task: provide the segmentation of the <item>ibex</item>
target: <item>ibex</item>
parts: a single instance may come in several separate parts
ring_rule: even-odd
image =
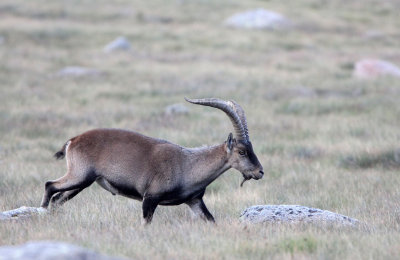
[[[190,103],[213,107],[224,111],[230,119],[234,127],[235,139],[231,132],[226,141],[219,145],[209,147],[187,148],[166,141],[145,136],[135,132],[116,129],[97,129],[86,132],[67,141],[60,151],[54,155],[58,159],[66,157],[67,167],[67,173],[62,177],[56,180],[46,182],[44,195],[40,206],[46,209],[51,201],[55,205],[60,205],[72,198],[95,181],[102,187],[113,194],[117,194],[142,201],[143,220],[144,224],[150,223],[154,212],[158,205],[178,205],[184,203],[188,205],[196,216],[200,216],[202,219],[214,222],[214,218],[208,210],[202,199],[207,186],[228,169],[233,168],[241,172],[244,178],[241,184],[252,178],[257,180],[263,177],[263,168],[254,152],[249,138],[247,124],[244,111],[235,101],[226,101],[214,98],[204,99],[185,99]]]

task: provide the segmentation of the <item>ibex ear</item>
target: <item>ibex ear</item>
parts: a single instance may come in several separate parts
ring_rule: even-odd
[[[230,152],[233,148],[234,144],[236,141],[233,137],[232,133],[230,133],[226,142],[227,143],[227,147],[229,151]]]

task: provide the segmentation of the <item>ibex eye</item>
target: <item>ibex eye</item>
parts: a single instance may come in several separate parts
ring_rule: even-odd
[[[239,154],[242,156],[246,155],[246,152],[242,150],[241,151],[240,149]]]

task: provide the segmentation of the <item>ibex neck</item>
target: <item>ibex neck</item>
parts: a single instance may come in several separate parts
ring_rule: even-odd
[[[208,147],[192,148],[187,150],[188,152],[190,167],[189,173],[185,176],[187,176],[186,182],[190,185],[197,187],[204,186],[204,188],[208,185],[223,173],[231,167],[228,163],[228,157],[225,148],[225,144],[215,145],[217,146]]]

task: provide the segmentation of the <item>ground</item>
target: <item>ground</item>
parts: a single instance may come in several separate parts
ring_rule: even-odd
[[[215,109],[185,104],[190,110],[188,114],[167,115],[164,110],[169,104],[184,103],[184,98],[217,97],[236,100],[246,110],[251,139],[256,153],[264,167],[265,175],[262,180],[246,182],[240,189],[241,174],[231,169],[209,186],[205,196],[205,202],[217,221],[216,225],[191,220],[191,214],[187,206],[157,208],[152,224],[146,228],[140,225],[141,203],[111,194],[94,184],[53,214],[24,221],[0,223],[0,245],[19,244],[29,240],[59,240],[85,246],[103,253],[139,259],[300,259],[304,258],[347,259],[398,258],[400,254],[400,130],[400,80],[387,77],[366,82],[352,77],[353,62],[365,57],[384,59],[400,65],[400,22],[398,18],[399,2],[394,0],[336,1],[307,0],[291,1],[127,1],[43,1],[4,0],[0,4],[0,211],[26,206],[39,206],[46,180],[62,177],[66,169],[64,161],[55,161],[52,156],[69,138],[92,128],[107,127],[130,129],[189,147],[222,143],[233,129],[227,117]],[[325,209],[355,218],[367,224],[357,229],[271,224],[244,227],[237,219],[246,207],[259,204],[296,204]],[[255,8],[264,8],[282,13],[292,21],[292,27],[281,31],[251,31],[224,27],[223,21],[232,14]],[[57,76],[57,71],[67,66],[83,66],[98,69],[101,75],[75,78]],[[103,53],[103,47],[118,36],[125,36],[132,44],[132,50],[115,53]]]

